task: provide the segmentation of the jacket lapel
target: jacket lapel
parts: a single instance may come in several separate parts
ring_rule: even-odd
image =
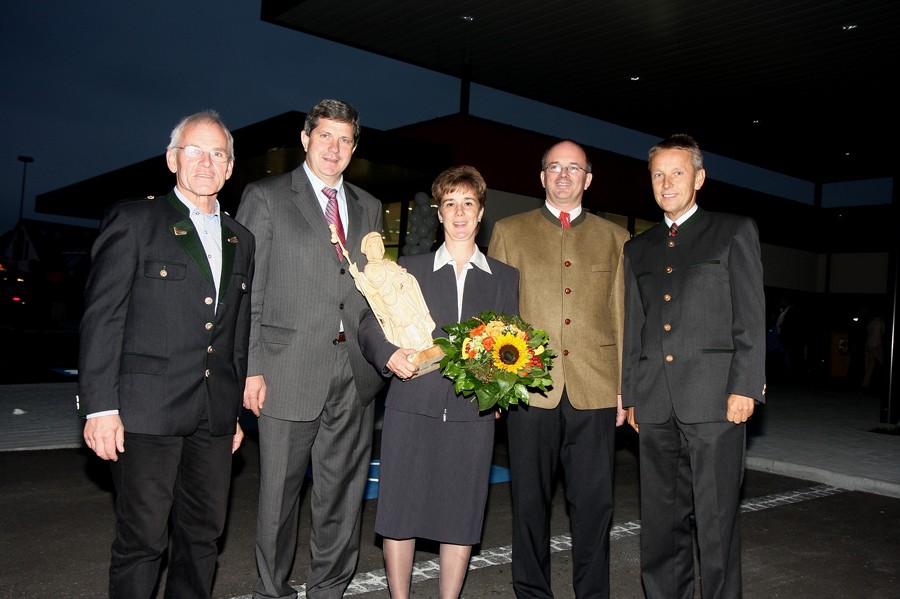
[[[314,190],[302,166],[292,171],[292,190],[295,192],[292,199],[297,208],[307,221],[314,232],[319,231],[315,235],[320,237],[326,245],[331,246],[331,233],[323,211],[317,195],[318,191]],[[337,252],[332,249],[331,254],[336,262],[338,260]]]
[[[345,182],[344,187],[345,195],[347,202],[348,224],[346,222],[345,233],[347,248],[352,260],[358,261],[362,258],[361,247],[362,238],[372,231],[362,231],[360,225],[363,221],[362,214],[362,208],[360,205],[358,196]]]
[[[220,279],[219,294],[220,300],[228,286],[233,269],[237,245],[239,241],[238,237],[233,232],[225,223],[223,218],[222,227],[222,269]]]
[[[190,219],[188,210],[173,192],[170,192],[167,197],[168,202],[184,219],[169,225],[169,232],[193,260],[207,280],[214,286],[214,281],[207,257],[198,234],[193,223]]]

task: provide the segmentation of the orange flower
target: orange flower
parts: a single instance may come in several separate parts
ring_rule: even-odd
[[[449,337],[439,337],[433,341],[444,350],[445,355],[441,362],[441,374],[454,382],[454,389],[457,394],[477,400],[480,412],[496,406],[507,410],[510,404],[528,403],[529,392],[546,392],[553,383],[549,372],[555,352],[545,348],[549,340],[545,331],[534,328],[519,317],[484,310],[481,315],[444,327]]]

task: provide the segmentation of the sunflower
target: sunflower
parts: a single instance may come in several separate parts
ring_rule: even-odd
[[[441,374],[453,381],[456,393],[477,402],[479,411],[489,410],[496,406],[500,409],[508,409],[510,405],[528,404],[529,393],[543,393],[552,387],[551,367],[555,352],[547,347],[549,341],[545,331],[534,328],[516,315],[499,314],[492,311],[484,311],[478,316],[443,327],[449,337],[439,337],[433,340],[445,353],[441,361]]]
[[[530,358],[526,342],[521,338],[513,334],[507,333],[503,333],[497,339],[492,354],[494,366],[505,371],[513,373],[517,373],[522,369],[530,362]]]

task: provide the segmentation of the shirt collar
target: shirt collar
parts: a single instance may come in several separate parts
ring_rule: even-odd
[[[676,221],[672,221],[667,217],[664,216],[664,221],[669,228],[675,222],[680,226],[696,212],[698,208],[698,204],[695,203],[691,208]]]
[[[455,261],[447,249],[443,242],[435,253],[433,270],[436,272],[448,264],[456,265]],[[469,258],[469,263],[479,268],[485,272],[491,274],[491,271],[486,257],[476,245],[473,255]]]
[[[217,199],[215,200],[214,207],[214,212],[211,214],[202,213],[198,207],[185,197],[177,187],[175,187],[174,192],[176,196],[188,209],[191,216],[198,215],[213,217],[211,216],[220,217],[220,205]]]
[[[581,214],[582,210],[582,206],[580,204],[576,207],[568,212],[570,216],[570,221],[574,220]],[[549,211],[558,219],[560,215],[561,211],[553,206],[548,202],[545,201],[545,204]]]
[[[328,185],[315,175],[304,160],[303,167],[305,172],[312,186],[314,191],[317,195],[317,197],[324,198],[324,196],[321,192],[322,188],[327,187],[332,187],[338,191],[338,196],[340,197],[343,185],[343,179],[342,175],[334,186]]]

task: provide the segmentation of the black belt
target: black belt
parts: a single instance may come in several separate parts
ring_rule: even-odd
[[[346,337],[344,331],[340,332],[338,336],[332,343],[336,345],[340,343],[344,343],[346,341]]]

